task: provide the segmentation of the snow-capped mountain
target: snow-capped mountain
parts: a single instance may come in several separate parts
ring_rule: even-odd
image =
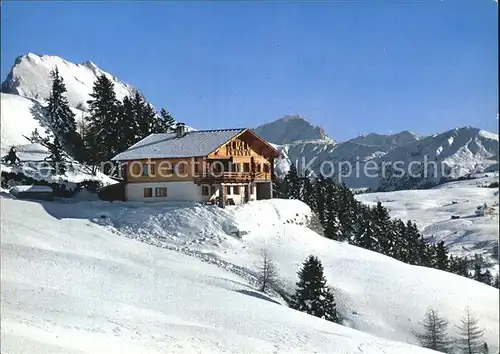
[[[319,141],[323,143],[335,143],[332,139],[328,137],[326,133],[322,128],[315,126],[299,115],[285,115],[284,117],[269,123],[260,126],[254,129],[257,135],[258,135],[270,142],[278,145],[282,145],[302,141]]]
[[[465,127],[426,137],[419,137],[408,131],[388,135],[371,133],[339,143],[330,138],[322,128],[314,125],[299,115],[287,115],[277,120],[254,128],[256,133],[275,145],[282,153],[285,158],[277,162],[276,171],[282,175],[287,172],[291,163],[295,163],[300,168],[328,174],[333,171],[332,177],[339,179],[339,172],[349,164],[352,173],[343,172],[343,181],[353,188],[377,188],[392,189],[404,187],[411,188],[429,181],[434,182],[441,179],[443,172],[436,176],[413,180],[403,179],[394,180],[392,173],[373,175],[373,170],[384,171],[382,163],[389,164],[398,162],[405,167],[412,163],[423,163],[425,158],[445,167],[443,169],[452,179],[476,172],[498,170],[498,140],[498,135],[475,128]],[[67,97],[78,119],[84,116],[87,108],[86,102],[90,97],[94,82],[99,75],[104,74],[114,83],[116,94],[119,99],[135,93],[136,89],[101,69],[90,61],[80,64],[75,64],[56,56],[28,54],[17,58],[6,79],[2,84],[1,105],[2,103],[1,120],[2,153],[12,145],[27,144],[25,137],[36,127],[41,134],[47,127],[40,109],[44,101],[49,95],[51,83],[50,71],[57,66],[67,88]],[[365,173],[369,164],[369,176]]]
[[[456,128],[443,133],[425,137],[420,137],[408,131],[387,135],[371,133],[343,142],[337,143],[330,139],[319,138],[311,135],[307,129],[296,130],[290,143],[281,144],[277,142],[287,140],[273,130],[266,131],[262,125],[255,130],[274,143],[284,156],[284,161],[280,161],[276,170],[282,175],[287,172],[291,163],[295,164],[299,170],[307,170],[328,175],[354,188],[376,188],[393,189],[403,187],[412,188],[430,182],[438,182],[443,176],[451,179],[477,172],[498,170],[498,135],[490,132],[471,127]],[[401,166],[405,171],[416,166],[425,164],[432,161],[442,168],[436,173],[427,169],[427,175],[419,177],[412,180],[405,178],[394,179],[394,174],[387,172],[387,166]],[[278,127],[277,132],[295,131],[298,119],[282,118],[265,126]],[[315,127],[303,118],[299,118],[302,126]]]
[[[113,82],[117,98],[121,100],[126,96],[135,94],[136,89],[129,85],[124,83],[114,76],[102,70],[90,61],[79,64],[75,64],[57,56],[49,55],[40,55],[29,53],[17,58],[6,79],[2,84],[2,92],[21,96],[38,100],[46,100],[50,94],[52,80],[50,73],[56,67],[58,68],[60,75],[64,80],[67,90],[66,96],[71,107],[86,111],[87,107],[87,100],[91,99],[90,95],[94,83],[98,77],[104,74]]]

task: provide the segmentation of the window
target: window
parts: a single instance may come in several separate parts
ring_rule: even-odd
[[[244,163],[243,166],[243,172],[250,172],[250,164],[248,163]]]
[[[211,195],[215,194],[216,190],[215,186],[213,185],[211,185],[210,188],[210,195]]]
[[[264,167],[264,171],[265,173],[269,173],[269,165],[265,164]]]
[[[234,192],[232,192],[236,195],[239,195],[240,193],[240,186],[234,186],[233,189]]]
[[[155,188],[155,197],[167,197],[167,188],[165,187],[159,187]]]
[[[144,198],[148,198],[152,197],[152,188],[144,188]]]
[[[230,195],[231,193],[231,186],[225,186],[225,193],[226,195]]]
[[[208,196],[209,194],[209,187],[205,185],[202,185],[202,195],[204,196]]]

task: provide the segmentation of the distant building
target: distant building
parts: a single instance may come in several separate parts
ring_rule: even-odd
[[[281,155],[273,146],[248,129],[230,129],[195,131],[186,131],[184,124],[178,124],[174,133],[151,134],[128,149],[114,157],[113,160],[122,162],[123,166],[122,172],[125,185],[125,201],[189,201],[214,202],[222,206],[226,204],[240,204],[252,200],[272,198],[272,182],[274,159]]]

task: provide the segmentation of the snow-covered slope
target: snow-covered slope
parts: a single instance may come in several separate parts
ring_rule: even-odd
[[[378,338],[295,311],[254,290],[247,280],[225,269],[173,251],[152,246],[112,234],[101,227],[78,215],[79,211],[91,211],[86,204],[38,203],[2,198],[1,279],[2,292],[1,337],[3,353],[74,353],[304,353],[432,353],[421,348]],[[487,289],[475,302],[482,300],[481,308],[489,308],[491,295]],[[343,287],[349,284],[337,281],[337,286]],[[466,286],[465,293],[475,291]],[[495,315],[483,316],[487,321]],[[346,252],[341,252],[338,258],[343,258]],[[374,300],[367,296],[368,305]]]
[[[127,95],[131,95],[135,93],[135,89],[131,86],[122,82],[114,76],[102,70],[90,61],[80,64],[75,64],[56,56],[29,53],[17,58],[6,79],[2,84],[2,92],[40,100],[45,100],[48,98],[52,84],[50,72],[57,66],[61,76],[64,80],[67,90],[67,97],[71,107],[87,110],[87,100],[92,99],[89,95],[92,91],[93,85],[97,78],[104,73],[114,84],[115,90],[117,98],[121,100]]]
[[[2,156],[13,145],[19,145],[28,143],[27,139],[23,136],[29,137],[34,129],[37,129],[40,135],[44,136],[47,125],[44,117],[40,114],[41,110],[41,104],[36,100],[10,94],[0,93],[0,114],[1,148]]]
[[[46,218],[65,231],[72,228],[75,234],[94,230],[95,226],[88,219],[124,237],[137,239],[159,247],[179,251],[218,265],[237,273],[250,275],[260,258],[260,249],[267,249],[279,264],[284,290],[292,292],[296,279],[296,274],[307,254],[315,254],[322,260],[328,280],[335,292],[339,310],[345,325],[383,338],[414,343],[413,331],[420,330],[419,322],[428,307],[433,306],[441,311],[452,324],[457,324],[464,308],[469,305],[480,319],[490,346],[494,351],[498,346],[498,290],[480,283],[442,271],[407,265],[385,256],[349,245],[332,241],[318,235],[301,224],[305,222],[310,212],[309,207],[298,201],[273,200],[252,202],[245,205],[223,209],[198,205],[194,203],[146,205],[142,203],[106,203],[102,202],[67,204],[43,203],[37,208],[38,218]],[[9,201],[12,208],[29,208],[23,202]],[[84,238],[90,242],[101,239],[103,235]],[[144,259],[133,253],[137,262],[143,263]],[[114,257],[114,252],[103,251],[109,257]],[[157,257],[152,255],[149,250],[143,257]],[[34,237],[33,243],[44,243]],[[85,231],[80,230],[80,225],[86,225]],[[366,348],[365,352],[377,352]],[[145,265],[150,268],[152,260]]]
[[[493,274],[498,272],[499,223],[498,188],[484,188],[494,181],[498,181],[498,174],[490,176],[474,179],[447,183],[428,190],[409,190],[362,194],[356,196],[358,200],[369,205],[374,205],[379,201],[389,209],[391,216],[405,220],[414,220],[424,236],[435,242],[443,241],[453,255],[473,257],[476,253],[485,255],[487,261],[491,262]],[[476,207],[485,203],[494,209],[491,215],[475,216]],[[451,216],[460,217],[452,220]]]
[[[255,133],[266,140],[277,145],[282,145],[300,141],[307,141],[316,140],[325,143],[334,143],[332,139],[328,137],[326,133],[323,129],[312,124],[299,115],[285,115],[284,117],[269,123],[260,126],[254,129]]]

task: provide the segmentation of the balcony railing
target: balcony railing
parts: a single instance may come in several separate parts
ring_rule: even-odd
[[[207,171],[202,173],[197,173],[195,176],[195,182],[199,184],[206,183],[212,184],[229,183],[249,183],[255,181],[253,180],[265,179],[267,173],[263,172],[219,172]]]

